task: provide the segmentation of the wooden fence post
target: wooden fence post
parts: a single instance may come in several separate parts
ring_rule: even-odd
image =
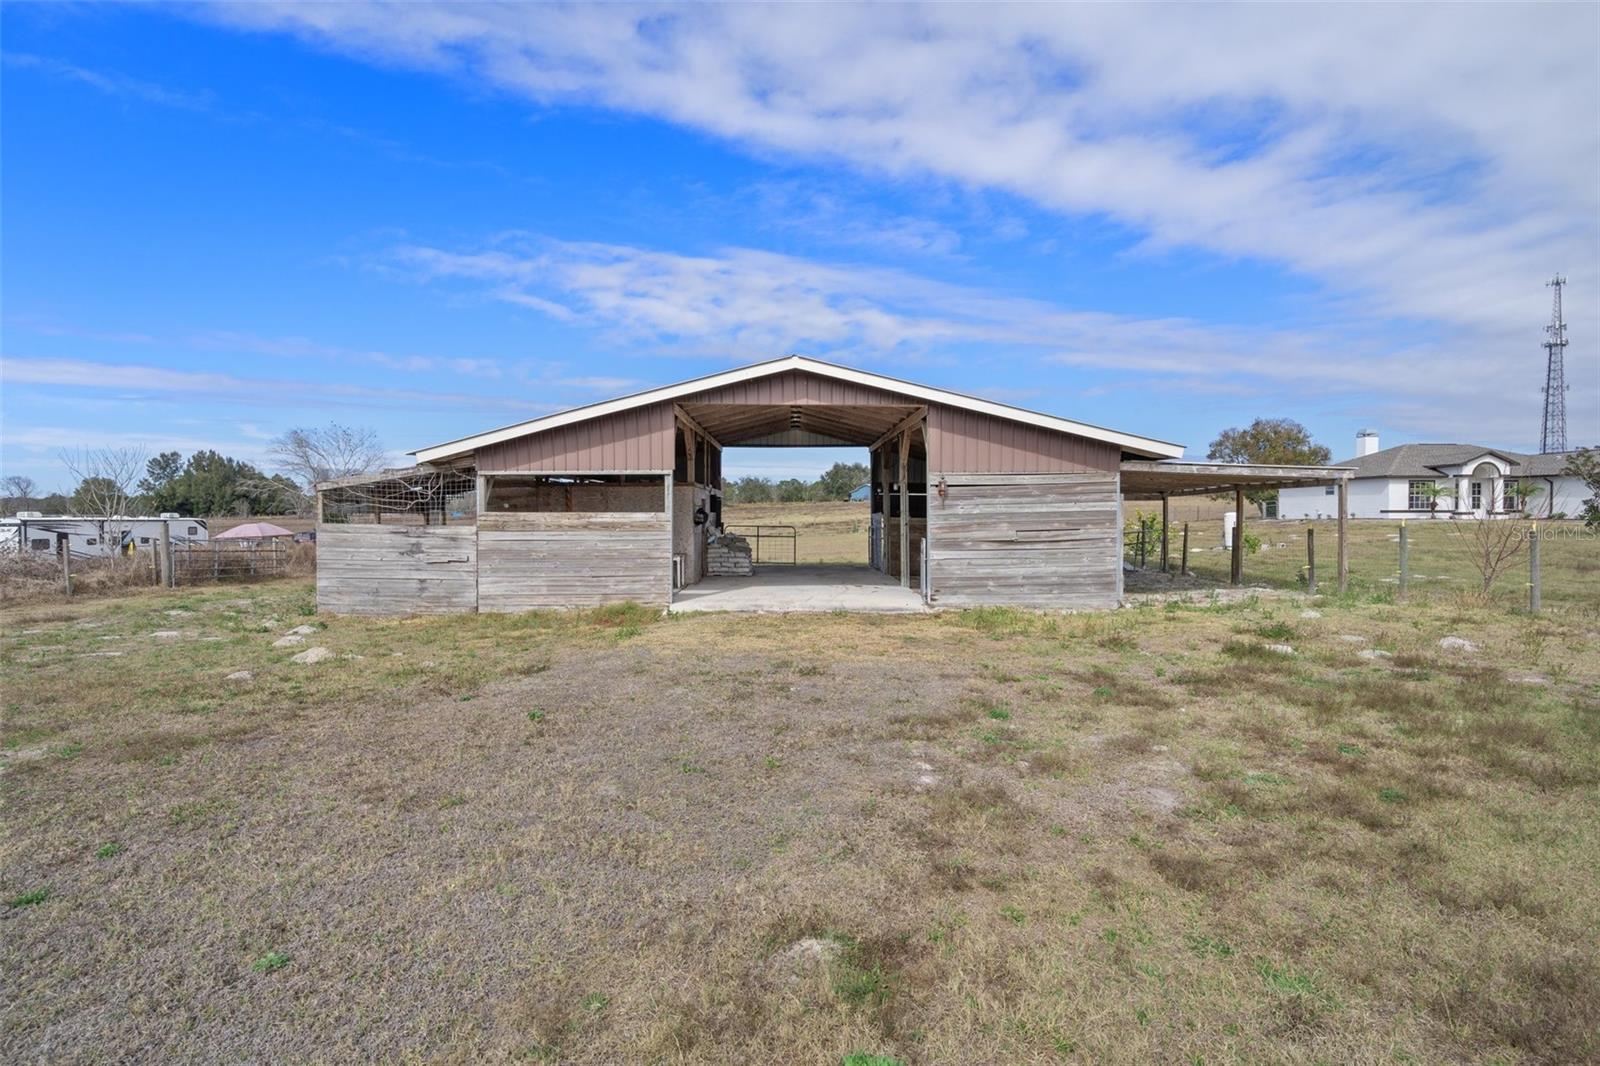
[[[1308,593],[1315,594],[1317,590],[1315,547],[1315,532],[1313,528],[1308,528],[1306,537],[1307,557],[1307,585]]]
[[[1162,499],[1162,523],[1160,547],[1161,570],[1164,575],[1169,572],[1170,511],[1169,506],[1169,495],[1163,492]]]
[[[1529,590],[1529,608],[1531,613],[1540,613],[1542,604],[1540,541],[1536,522],[1530,531],[1529,554],[1530,575]]]
[[[1398,580],[1398,590],[1399,598],[1404,598],[1408,592],[1409,578],[1408,531],[1406,522],[1403,518],[1400,524],[1398,542],[1399,563]]]
[[[1180,576],[1189,576],[1187,561],[1189,538],[1189,526],[1187,522],[1183,524],[1182,531],[1180,561]]]
[[[175,587],[174,559],[169,522],[163,518],[160,523],[158,539],[158,550],[161,561],[161,569],[163,576],[163,586],[170,588]]]
[[[61,534],[58,543],[61,550],[62,576],[65,594],[69,596],[72,595],[71,564],[70,535]]]

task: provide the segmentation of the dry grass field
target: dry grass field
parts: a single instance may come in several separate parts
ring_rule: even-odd
[[[753,538],[752,526],[793,526],[796,534],[795,551],[797,563],[849,563],[865,565],[868,557],[868,536],[870,528],[870,504],[863,502],[819,502],[794,504],[727,504],[723,516],[724,525]],[[787,560],[788,544],[775,540],[771,547],[763,543],[761,559],[782,557]]]
[[[381,621],[315,616],[306,581],[20,607],[5,611],[0,1054],[6,1062],[428,1061],[919,1063],[1118,1062],[1578,1062],[1600,1054],[1600,607],[1568,603],[1539,618],[1445,602],[1316,601],[1272,594],[1229,606],[1175,604],[1063,617],[992,610],[897,616],[669,616],[634,610]],[[309,624],[305,645],[274,647],[281,633]],[[333,654],[314,666],[290,661],[311,646]]]

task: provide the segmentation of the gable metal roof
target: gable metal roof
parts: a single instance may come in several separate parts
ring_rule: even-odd
[[[1154,458],[1174,458],[1183,455],[1183,445],[1126,433],[833,364],[802,356],[792,355],[557,413],[413,451],[419,463],[431,463],[458,457],[507,440],[767,376],[799,371],[901,394],[913,398],[1116,445],[1129,453]]]

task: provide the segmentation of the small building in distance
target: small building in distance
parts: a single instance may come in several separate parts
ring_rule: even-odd
[[[1479,444],[1415,443],[1380,449],[1378,433],[1364,429],[1357,435],[1355,456],[1336,465],[1354,469],[1349,489],[1349,515],[1354,518],[1532,518],[1575,517],[1581,512],[1589,491],[1580,478],[1562,474],[1571,453],[1526,454]],[[1278,517],[1285,519],[1334,518],[1337,504],[1331,488],[1290,487],[1278,493]]]

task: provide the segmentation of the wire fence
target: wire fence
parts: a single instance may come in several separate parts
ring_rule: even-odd
[[[1581,522],[1519,519],[1463,520],[1444,519],[1405,521],[1353,518],[1348,524],[1349,594],[1393,602],[1454,601],[1495,604],[1511,609],[1535,610],[1566,605],[1591,608],[1600,603],[1600,530],[1587,529]],[[1332,521],[1266,520],[1247,515],[1243,536],[1243,585],[1337,593],[1338,526]],[[1136,522],[1124,529],[1123,554],[1130,591],[1159,591],[1184,578],[1193,586],[1227,586],[1231,579],[1232,553],[1222,521],[1174,523],[1167,533],[1169,563],[1165,574],[1161,569],[1161,529],[1159,520],[1141,532]]]
[[[326,488],[319,492],[320,522],[334,524],[434,525],[469,524],[476,522],[476,481],[474,476],[450,470],[393,471],[391,476],[380,476],[362,483]]]

